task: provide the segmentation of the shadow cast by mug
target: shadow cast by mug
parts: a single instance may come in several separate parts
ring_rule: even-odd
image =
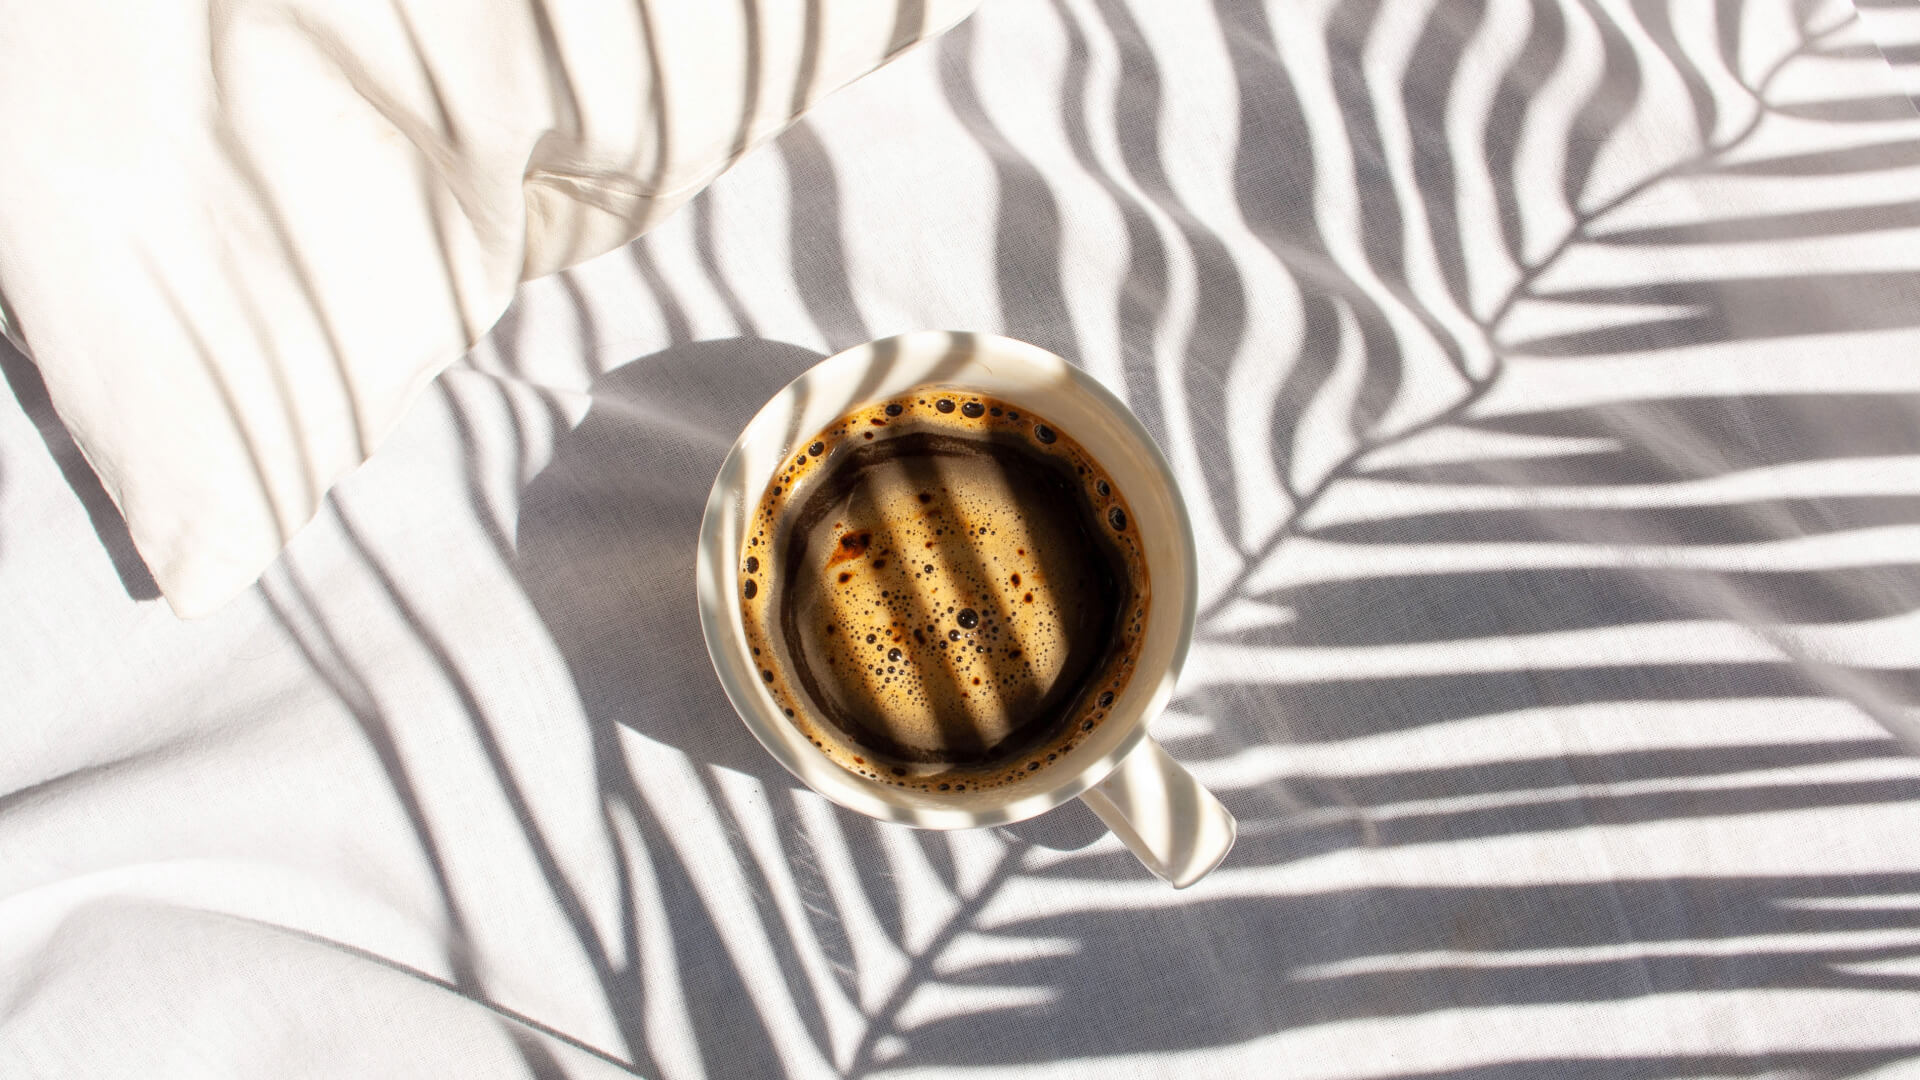
[[[764,402],[823,357],[799,346],[759,339],[737,338],[681,344],[634,360],[602,375],[590,388],[593,405],[522,494],[514,569],[565,659],[590,722],[618,724],[703,762],[788,788],[799,787],[740,723],[710,666],[691,581],[700,524],[711,484],[734,440]],[[1012,839],[1056,850],[1079,850],[1097,841],[1107,829],[1084,807],[1070,806],[1002,829]]]
[[[761,748],[737,717],[714,675],[701,631],[692,581],[699,527],[710,486],[736,436],[766,399],[822,357],[792,344],[745,338],[694,342],[636,359],[601,376],[590,389],[594,405],[523,492],[514,568],[566,661],[590,721],[617,723],[704,762],[753,776],[764,783],[790,787],[797,783]]]

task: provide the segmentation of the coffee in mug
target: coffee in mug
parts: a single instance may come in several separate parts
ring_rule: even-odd
[[[789,720],[821,754],[857,775],[897,787],[957,794],[1005,785],[1048,768],[1098,728],[1133,672],[1152,598],[1138,525],[1112,476],[1061,427],[1011,401],[958,390],[925,387],[848,412],[799,446],[769,481],[748,524],[740,556],[741,617],[759,675]]]

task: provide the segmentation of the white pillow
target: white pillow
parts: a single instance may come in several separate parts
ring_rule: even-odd
[[[15,0],[0,7],[0,126],[9,148],[0,169],[0,328],[39,365],[54,405],[125,517],[132,537],[173,609],[184,617],[207,613],[250,584],[319,505],[326,490],[370,453],[422,387],[496,321],[518,283],[617,247],[647,229],[814,101],[965,15],[978,0],[251,0],[132,5],[116,0]]]

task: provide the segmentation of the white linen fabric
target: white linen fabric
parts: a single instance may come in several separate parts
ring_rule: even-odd
[[[252,591],[208,620],[177,622],[152,595],[22,359],[5,365],[19,400],[0,420],[0,1076],[1268,1077],[1429,1079],[1910,1076],[1920,1060],[1920,572],[1920,121],[1892,64],[1920,40],[1912,7],[1875,6],[1885,56],[1846,2],[1641,0],[1221,0],[1213,5],[995,0],[950,34],[829,100],[634,245],[521,289],[501,326],[438,380]],[[697,628],[690,569],[704,492],[734,434],[774,388],[832,349],[923,326],[1006,332],[1071,356],[1129,400],[1175,463],[1205,552],[1198,642],[1174,707],[1153,729],[1240,818],[1240,843],[1218,872],[1185,893],[1155,883],[1077,804],[1011,829],[923,835],[843,813],[792,781],[750,739],[714,681]]]
[[[517,284],[619,246],[650,227],[813,102],[970,11],[976,0],[845,0],[809,5],[697,0],[391,0],[219,0],[134,6],[107,0],[5,4],[0,123],[15,151],[0,168],[0,329],[39,363],[56,410],[118,507],[162,592],[181,615],[204,615],[246,588],[316,510],[329,487],[370,453],[426,383],[498,319]]]

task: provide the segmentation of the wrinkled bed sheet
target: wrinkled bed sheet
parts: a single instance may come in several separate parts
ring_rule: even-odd
[[[640,243],[526,288],[484,345],[443,377],[250,594],[203,622],[169,615],[24,360],[6,355],[0,450],[0,1076],[987,1076],[1448,1078],[1904,1075],[1920,1058],[1920,115],[1920,11],[1905,1],[1473,0],[1151,3],[994,0],[960,29],[835,97]],[[713,679],[694,616],[692,546],[707,487],[733,436],[770,393],[827,352],[925,326],[1005,332],[1073,357],[1132,404],[1177,468],[1204,552],[1197,648],[1159,735],[1239,816],[1240,843],[1219,872],[1185,893],[1152,881],[1078,804],[1010,829],[931,835],[871,823],[803,790],[751,741]]]

